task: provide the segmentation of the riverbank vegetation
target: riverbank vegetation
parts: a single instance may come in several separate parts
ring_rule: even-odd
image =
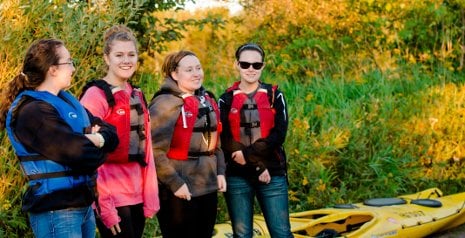
[[[156,91],[161,80],[159,72],[164,55],[173,50],[188,49],[198,54],[206,73],[204,85],[218,95],[238,77],[233,69],[234,53],[237,46],[248,41],[261,43],[267,53],[264,80],[278,84],[285,93],[289,107],[290,125],[285,147],[288,155],[291,212],[329,206],[338,203],[358,202],[369,197],[385,197],[414,192],[434,186],[438,187],[447,194],[463,191],[465,173],[462,165],[465,159],[465,94],[464,75],[465,43],[465,2],[458,0],[360,0],[296,0],[240,1],[244,7],[243,11],[230,15],[228,9],[217,8],[192,11],[182,10],[184,1],[84,1],[29,1],[7,0],[0,3],[0,86],[4,87],[19,72],[26,48],[36,39],[52,37],[63,39],[76,62],[76,71],[70,91],[77,96],[86,80],[101,77],[103,73],[102,40],[104,30],[114,24],[126,24],[136,31],[140,45],[140,68],[133,81],[141,86],[148,98]],[[5,132],[1,131],[0,137],[0,237],[31,237],[25,214],[20,211],[21,194],[25,189],[25,182]],[[146,230],[147,237],[157,233],[156,219],[151,219]],[[221,202],[219,222],[228,219],[225,205]]]

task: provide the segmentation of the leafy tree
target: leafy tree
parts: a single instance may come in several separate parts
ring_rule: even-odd
[[[156,12],[178,10],[184,8],[185,0],[163,0],[107,1],[53,0],[49,1],[3,0],[0,4],[0,36],[0,86],[3,86],[16,75],[20,73],[23,58],[26,50],[33,41],[42,38],[57,38],[64,41],[72,56],[76,61],[76,70],[70,90],[77,95],[85,82],[90,79],[99,77],[103,74],[102,45],[104,30],[115,24],[126,24],[136,32],[140,45],[141,58],[147,60],[154,56],[155,52],[160,52],[166,49],[165,45],[169,42],[181,39],[188,26],[202,27],[207,24],[219,25],[222,20],[213,17],[202,19],[187,19],[180,21],[173,18],[167,18],[162,21],[156,17]],[[21,203],[21,195],[25,188],[25,180],[19,169],[19,164],[13,153],[5,132],[1,131],[0,136],[1,147],[0,152],[0,182],[0,237],[31,237],[25,214],[20,211]],[[155,76],[142,71],[152,66],[144,67],[144,61],[140,71],[134,80],[146,79],[148,81]]]
[[[245,7],[244,21],[254,33],[249,38],[261,42],[268,51],[273,53],[271,60],[273,73],[291,75],[296,81],[301,81],[308,77],[319,76],[323,74],[348,76],[359,81],[363,73],[379,68],[384,74],[396,70],[400,62],[405,62],[413,65],[419,63],[431,70],[436,62],[451,70],[463,70],[465,52],[463,44],[465,38],[463,1],[459,0],[416,0],[410,1],[388,0],[375,1],[369,0],[358,1],[350,0],[341,1],[337,0],[320,1],[292,0],[270,0],[265,2],[244,0]]]

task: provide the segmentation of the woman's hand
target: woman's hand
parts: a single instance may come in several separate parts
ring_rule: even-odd
[[[244,156],[241,150],[239,150],[232,153],[232,159],[237,163],[241,165],[245,165],[246,163]]]
[[[94,134],[98,132],[99,132],[99,131],[101,127],[98,125],[94,125],[93,127],[92,125],[91,132],[93,134]]]
[[[188,201],[192,200],[191,199],[191,194],[186,184],[184,184],[173,194],[177,197],[181,199],[186,199]]]
[[[115,236],[119,233],[121,233],[121,230],[119,224],[115,224],[117,225],[112,226],[110,229],[113,235]]]
[[[85,135],[96,147],[101,148],[103,145],[104,144],[104,140],[103,136],[99,133],[100,127],[99,125],[93,125],[91,129],[91,134],[85,134]]]
[[[218,186],[218,190],[221,192],[226,192],[227,188],[226,180],[224,175],[219,175],[217,176]]]
[[[258,178],[260,182],[266,183],[266,184],[270,183],[271,179],[271,177],[268,170],[266,168],[259,176]]]

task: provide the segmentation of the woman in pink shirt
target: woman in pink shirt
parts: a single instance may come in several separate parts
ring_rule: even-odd
[[[81,98],[81,103],[96,116],[100,117],[116,127],[120,143],[116,150],[108,155],[108,159],[98,170],[97,186],[98,196],[98,204],[96,202],[97,226],[102,237],[122,237],[127,238],[142,237],[145,224],[145,218],[151,218],[159,209],[157,178],[152,152],[149,116],[144,96],[140,89],[131,85],[128,81],[136,71],[138,58],[137,42],[131,30],[125,26],[119,25],[108,29],[104,37],[104,59],[108,69],[106,76],[99,80],[92,80],[85,86]]]

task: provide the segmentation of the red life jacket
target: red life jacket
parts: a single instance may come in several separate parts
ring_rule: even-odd
[[[143,152],[136,154],[130,154],[130,141],[131,131],[137,131],[140,139],[145,144],[145,128],[149,128],[149,114],[142,91],[138,88],[131,85],[132,89],[132,97],[139,97],[140,103],[135,105],[131,109],[130,100],[131,95],[129,95],[123,90],[112,92],[109,84],[103,80],[92,80],[85,86],[81,95],[83,95],[86,90],[92,86],[96,86],[104,91],[108,103],[111,111],[102,119],[107,122],[116,127],[119,141],[118,147],[112,152],[108,154],[107,163],[125,163],[135,161],[144,166],[146,165],[145,158],[145,147]],[[139,115],[143,114],[143,124],[138,126],[131,126],[131,110],[136,110]]]
[[[181,109],[181,113],[177,120],[171,142],[170,148],[167,154],[168,158],[178,160],[186,160],[190,157],[208,156],[214,154],[221,130],[221,125],[218,107],[215,101],[206,93],[205,93],[203,97],[205,101],[203,105],[197,96],[186,94],[182,95],[184,103]],[[205,141],[205,134],[207,134],[207,138]],[[194,126],[200,124],[203,126]],[[203,141],[207,144],[202,144]]]
[[[232,99],[231,106],[228,117],[233,138],[236,142],[241,142],[241,137],[249,137],[255,139],[246,144],[252,144],[256,139],[265,138],[269,135],[271,130],[274,126],[275,109],[273,107],[274,92],[278,86],[273,86],[266,84],[261,84],[254,95],[250,97],[245,93],[240,90],[238,86],[240,82],[236,82],[232,87],[226,91],[232,93]],[[248,112],[253,113],[252,111],[258,111],[258,117],[255,121],[244,115]],[[253,135],[257,133],[261,133],[258,135]],[[245,102],[249,101],[249,103]]]

